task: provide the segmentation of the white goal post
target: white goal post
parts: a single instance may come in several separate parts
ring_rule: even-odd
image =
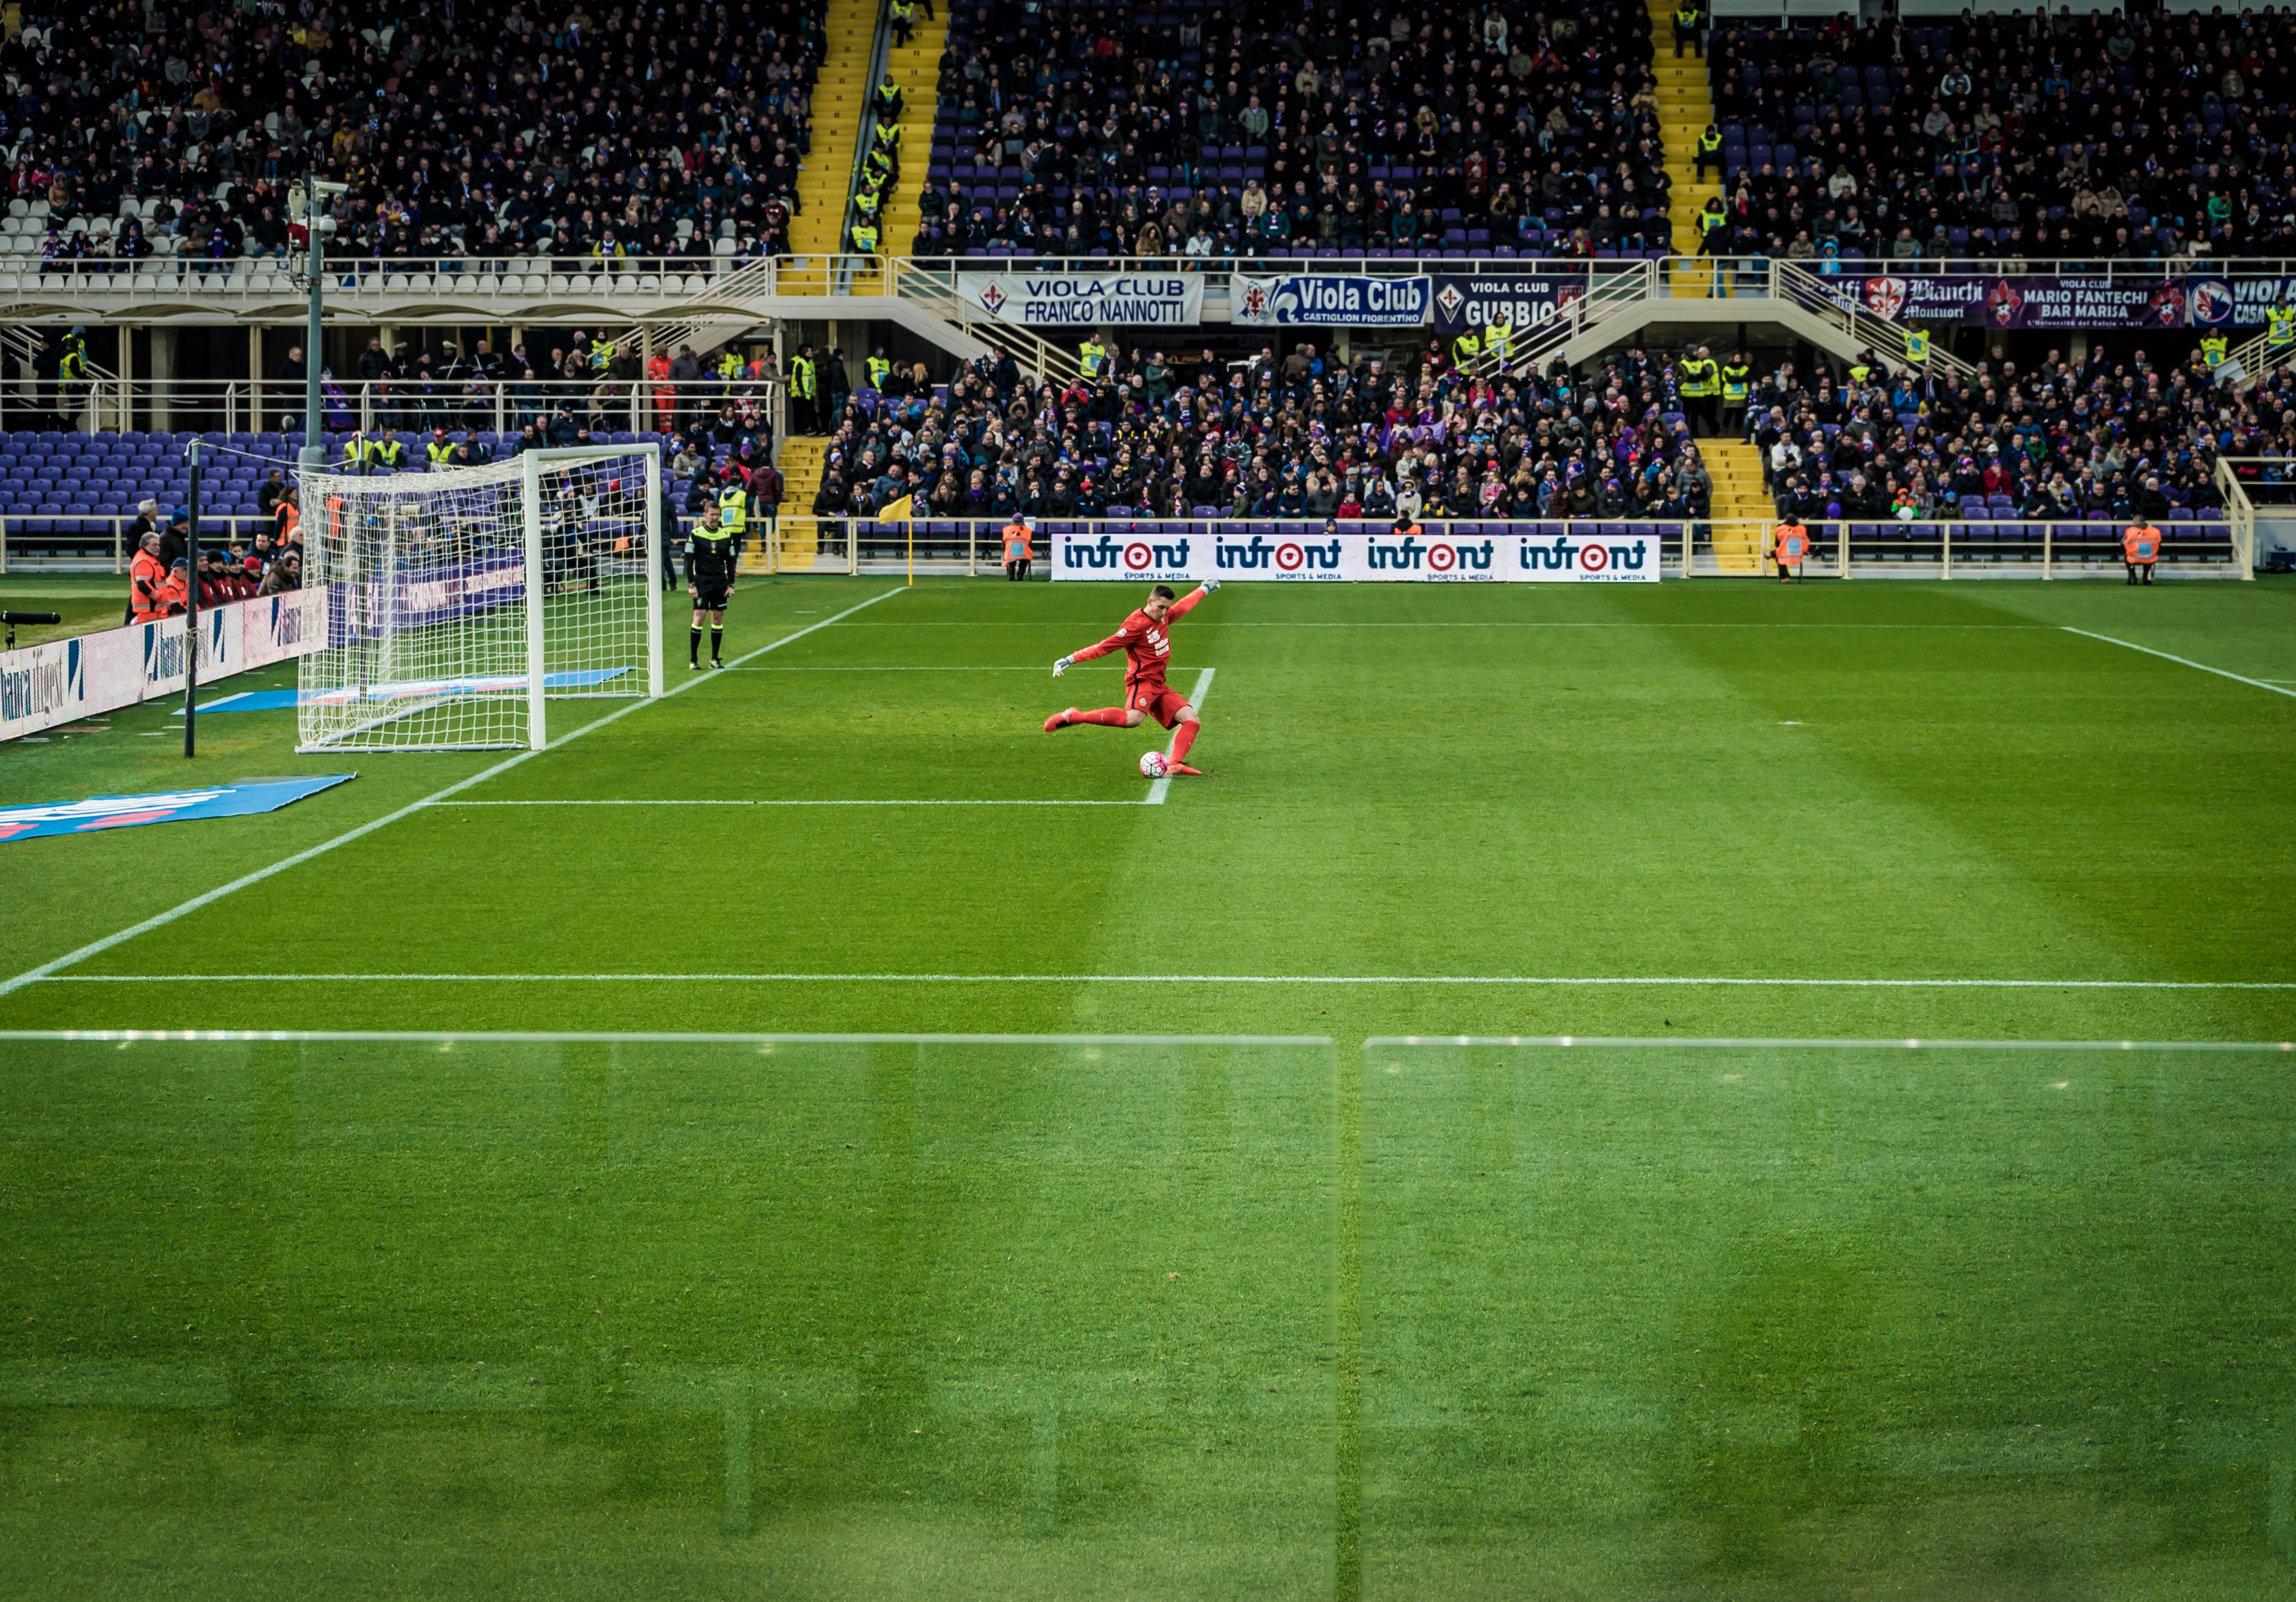
[[[508,461],[469,468],[392,474],[336,470],[298,474],[305,587],[325,592],[325,644],[300,659],[298,711],[299,750],[437,750],[543,747],[548,740],[547,702],[568,697],[658,697],[664,692],[659,576],[664,571],[660,449],[653,444],[529,450]]]

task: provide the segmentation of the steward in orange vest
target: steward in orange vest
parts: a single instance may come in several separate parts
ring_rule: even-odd
[[[1782,583],[1798,580],[1801,576],[1801,567],[1810,551],[1810,538],[1807,528],[1797,519],[1779,524],[1775,530],[1775,559]]]
[[[167,582],[167,572],[158,556],[161,535],[152,530],[143,536],[142,546],[129,568],[131,579],[128,622],[150,622],[166,615],[158,596]]]
[[[1033,519],[1017,515],[1002,530],[1004,564],[1009,581],[1024,582],[1028,579],[1033,558],[1032,538]]]
[[[2152,584],[2162,538],[2161,530],[2148,522],[2140,521],[2127,527],[2122,537],[2128,585]]]

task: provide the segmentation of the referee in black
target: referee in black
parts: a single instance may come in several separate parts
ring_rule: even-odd
[[[714,499],[705,503],[699,521],[691,531],[685,565],[686,587],[694,602],[690,637],[690,668],[700,670],[699,654],[705,612],[709,614],[712,669],[723,667],[722,642],[725,611],[734,584],[738,553],[738,535],[722,526],[718,503]]]

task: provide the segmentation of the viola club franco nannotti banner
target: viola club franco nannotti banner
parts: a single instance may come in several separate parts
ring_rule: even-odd
[[[1193,523],[1177,526],[1149,524],[1052,535],[1052,576],[1055,580],[1197,583],[1204,581],[1495,583],[1657,583],[1660,576],[1660,535],[1651,531],[1620,535],[1533,533],[1530,527],[1472,534],[1423,528],[1415,535],[1345,533],[1309,535],[1271,534],[1264,527]]]
[[[958,293],[1000,322],[1024,324],[1090,328],[1097,326],[1191,326],[1201,322],[1203,276],[1200,274],[1021,273],[1002,274],[961,273],[957,274]]]

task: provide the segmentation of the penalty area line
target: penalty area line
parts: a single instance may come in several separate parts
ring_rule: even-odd
[[[2070,625],[2061,625],[2063,631],[2154,657],[2182,666],[2287,697],[2296,698],[2296,688],[2289,688],[2280,682],[2249,677],[2121,639]]]
[[[0,997],[30,984],[50,979],[57,973],[141,936],[167,926],[206,906],[445,801],[520,765],[533,757],[555,749],[656,702],[649,698],[629,701],[616,710],[548,741],[540,750],[526,749],[439,790],[322,842],[251,871],[57,959],[0,982]],[[792,642],[902,592],[898,586],[753,650],[735,659],[734,666]],[[711,679],[692,678],[672,684],[660,699],[666,699]]]
[[[1019,806],[1055,807],[1138,806],[1148,803],[1137,800],[1079,799],[564,799],[448,800],[434,804],[441,807],[561,807],[581,806],[655,807],[926,807],[939,806]]]
[[[1190,699],[1190,704],[1200,712],[1215,676],[1216,668],[1207,667],[1201,671]],[[1152,783],[1144,805],[1164,805],[1171,781],[1170,774],[1159,777]],[[1177,740],[1177,730],[1172,740],[1168,743],[1165,752],[1166,760],[1170,760]]]
[[[1711,987],[2282,992],[2296,990],[2296,981],[2187,981],[2129,979],[1848,978],[1763,977],[1609,977],[1150,974],[828,973],[771,972],[464,973],[372,973],[39,975],[38,982],[72,984],[132,984],[203,982],[275,983],[754,983],[974,985],[985,984],[1466,986],[1533,987]]]

